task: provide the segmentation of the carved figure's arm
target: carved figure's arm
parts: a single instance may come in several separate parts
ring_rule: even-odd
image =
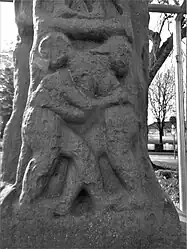
[[[90,109],[92,108],[91,101],[91,100],[88,96],[75,86],[75,84],[71,76],[71,72],[70,71],[66,69],[67,70],[61,70],[57,73],[59,73],[59,78],[62,83],[61,84],[61,93],[64,98],[71,104],[78,107],[89,110]]]
[[[71,77],[71,75],[69,71],[64,72],[64,69],[62,72],[62,70],[58,73],[62,76],[59,77],[62,79],[66,77],[63,88],[63,94],[65,99],[71,104],[83,109],[87,110],[91,109],[95,107],[105,108],[111,105],[121,103],[119,102],[124,103],[128,101],[128,96],[127,91],[126,93],[121,85],[120,85],[106,96],[97,98],[91,98],[83,93],[81,90],[76,88]]]
[[[40,84],[36,90],[33,94],[35,100],[34,101],[40,106],[48,106],[51,101],[52,98],[55,104],[56,104],[60,101],[62,104],[62,99],[66,101],[67,102],[75,108],[75,106],[81,107],[86,109],[90,109],[91,105],[90,101],[86,95],[74,85],[73,78],[72,80],[71,74],[67,68],[63,69],[61,69],[57,72],[52,74],[47,75],[40,83]],[[55,99],[56,95],[60,96],[61,100],[59,100]],[[36,101],[36,96],[34,95],[39,95]]]
[[[117,88],[110,93],[109,95],[102,97],[94,98],[90,98],[90,97],[85,95],[84,93],[80,94],[81,92],[77,89],[75,87],[69,88],[65,94],[65,97],[69,103],[83,109],[87,110],[91,109],[95,107],[105,108],[115,104],[124,103],[128,102],[128,93],[124,91],[124,90],[121,86],[117,86],[119,87]]]
[[[59,115],[60,115],[63,120],[68,122],[83,123],[86,121],[86,116],[84,112],[77,108],[68,104],[69,103],[63,103],[61,106],[60,102],[58,105],[55,105],[52,101],[49,106],[44,106],[42,107],[47,108]]]
[[[55,92],[62,96],[62,99],[66,100],[70,109],[77,108],[75,107],[81,108],[84,110],[90,110],[95,107],[104,108],[114,104],[118,104],[120,102],[127,102],[128,98],[127,94],[120,85],[105,97],[91,98],[83,93],[80,89],[76,88],[70,73],[67,69],[62,69],[54,74],[46,76],[41,83],[42,91],[46,90],[45,91],[46,95],[41,96],[39,99],[39,105],[45,107],[51,108],[52,103],[50,99],[52,95],[54,100],[53,108],[56,107],[52,110],[57,110],[57,108],[59,101],[55,99]],[[76,113],[80,112],[80,109],[77,109]],[[63,108],[63,112],[65,107],[62,104]],[[63,113],[61,113],[61,115],[66,115]],[[62,108],[60,105],[58,108]]]
[[[111,105],[115,104],[128,102],[128,96],[127,91],[126,93],[121,85],[120,85],[110,93],[106,96],[97,98],[91,98],[83,93],[80,89],[77,89],[73,82],[73,80],[69,71],[64,72],[64,69],[62,72],[62,70],[58,73],[60,74],[60,78],[62,79],[66,77],[66,80],[64,81],[62,94],[67,101],[73,105],[78,106],[76,107],[82,108],[86,110],[89,110],[95,107],[105,108]]]
[[[128,93],[120,86],[117,87],[117,88],[112,91],[109,95],[102,97],[96,98],[91,100],[92,106],[95,107],[106,108],[112,105],[123,103],[125,103],[129,102],[128,95]]]
[[[120,18],[122,20],[117,22],[115,18],[107,19],[95,17],[91,15],[84,15],[77,12],[68,10],[69,9],[64,9],[63,5],[63,13],[57,13],[52,17],[47,14],[39,25],[43,25],[44,22],[48,28],[57,28],[61,29],[64,34],[69,34],[75,39],[79,39],[83,37],[99,39],[106,39],[112,35],[126,35],[132,41],[132,30],[131,19],[127,17],[127,14]]]
[[[83,123],[85,121],[86,117],[85,113],[81,110],[80,109],[70,105],[63,99],[56,98],[58,93],[56,93],[56,97],[54,92],[55,91],[51,92],[44,88],[41,88],[41,86],[38,86],[38,87],[34,93],[33,94],[32,99],[30,104],[34,106],[38,106],[42,108],[47,108],[59,115],[66,121],[71,122]]]

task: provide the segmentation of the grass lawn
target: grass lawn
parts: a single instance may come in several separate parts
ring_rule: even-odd
[[[155,171],[155,174],[159,183],[164,190],[173,202],[175,206],[179,207],[179,186],[178,173],[177,171],[165,170],[159,170]]]

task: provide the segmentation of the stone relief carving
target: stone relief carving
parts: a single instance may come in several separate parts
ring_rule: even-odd
[[[123,212],[126,216],[121,220],[131,220],[131,225],[125,224],[126,228],[140,224],[139,230],[152,229],[151,222],[155,222],[154,234],[163,224],[163,219],[170,226],[164,215],[164,205],[170,205],[173,213],[174,208],[162,192],[151,168],[147,153],[146,140],[146,120],[148,79],[147,74],[147,41],[146,27],[148,20],[145,9],[146,4],[141,1],[106,0],[73,0],[51,1],[33,0],[33,11],[34,37],[30,57],[30,84],[28,98],[22,122],[22,145],[18,163],[15,183],[3,192],[2,202],[4,205],[14,197],[18,199],[16,209],[23,211],[27,215],[26,209],[31,207],[41,214],[41,210],[47,210],[49,217],[67,217],[67,215],[79,217],[99,212]],[[129,248],[141,248],[132,243],[127,242]],[[177,225],[177,217],[175,213],[173,219]],[[154,248],[162,248],[157,246],[157,241]]]
[[[106,15],[106,27],[110,35],[106,38],[98,34],[97,41],[93,35],[86,41],[84,32],[89,34],[92,27],[93,18],[87,25],[87,30],[78,32],[73,28],[73,33],[81,37],[71,39],[71,31],[62,28],[62,32],[45,29],[42,25],[46,23],[44,18],[43,24],[39,23],[36,45],[33,50],[31,63],[35,76],[39,70],[41,81],[37,83],[37,77],[33,78],[33,82],[38,86],[31,90],[22,125],[22,146],[18,166],[15,186],[17,190],[21,187],[21,194],[19,200],[21,205],[27,204],[42,193],[43,188],[48,184],[58,162],[57,158],[64,156],[66,160],[64,170],[71,171],[69,165],[73,160],[80,183],[71,193],[69,186],[64,201],[62,193],[62,201],[57,200],[62,214],[64,209],[60,203],[68,207],[81,189],[86,189],[92,197],[103,198],[104,203],[111,198],[104,189],[102,175],[99,163],[102,154],[116,173],[126,192],[135,191],[139,184],[137,180],[138,170],[135,165],[135,161],[131,147],[135,140],[139,127],[138,119],[133,109],[133,104],[130,99],[131,94],[127,86],[134,80],[130,67],[132,59],[132,41],[126,35],[122,35],[124,27],[118,27],[117,34],[113,27],[112,23],[107,23],[112,18]],[[88,13],[85,1],[76,1],[68,4],[77,15]],[[58,18],[54,19],[60,26],[63,19],[60,15],[60,6],[58,6]],[[32,156],[26,160],[27,150],[32,150]],[[102,131],[102,143],[99,135]],[[61,8],[64,15],[64,4]],[[97,24],[104,30],[103,26],[99,23]],[[115,16],[117,10],[114,4]],[[127,29],[126,33],[132,33]],[[99,120],[98,116],[103,117]]]

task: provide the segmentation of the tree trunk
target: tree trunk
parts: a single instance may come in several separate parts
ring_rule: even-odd
[[[171,34],[171,36],[167,38],[168,39],[164,42],[163,42],[162,46],[156,49],[156,53],[155,54],[153,53],[150,54],[151,58],[150,57],[150,62],[153,61],[152,65],[150,66],[149,73],[149,83],[150,85],[152,81],[159,70],[168,57],[171,53],[173,49],[173,34]],[[185,38],[187,33],[186,27],[183,27],[181,33],[182,31],[181,36],[183,40],[184,36]]]
[[[159,152],[163,151],[163,129],[162,126],[159,130],[159,142],[158,146],[157,151],[161,151]]]
[[[159,143],[162,144],[163,142],[163,128],[160,128],[159,131]]]

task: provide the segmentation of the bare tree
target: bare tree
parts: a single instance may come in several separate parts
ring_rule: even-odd
[[[0,111],[2,119],[2,122],[0,132],[0,138],[4,137],[3,136],[4,130],[7,123],[10,117],[12,112],[13,98],[14,93],[13,78],[13,68],[11,67],[7,67],[3,69],[0,69]]]
[[[150,53],[149,74],[149,83],[151,84],[152,81],[159,70],[165,61],[171,53],[173,49],[173,34],[174,33],[170,32],[170,36],[164,41],[162,41],[161,36],[162,31],[163,33],[163,28],[166,24],[167,25],[169,32],[171,28],[171,23],[174,17],[174,14],[161,14],[160,17],[160,21],[158,26],[157,31],[149,30],[149,38],[151,42],[152,40],[152,48]],[[158,0],[154,1],[150,0],[149,2],[152,3],[173,4],[177,5],[181,5],[182,1],[178,0]],[[181,31],[181,35],[182,39],[186,37],[187,33],[186,27],[187,25],[187,19],[185,15],[183,15],[181,26],[182,30]],[[186,0],[184,0],[182,6],[182,8],[185,13],[186,5]]]
[[[159,133],[159,139],[160,149],[164,148],[163,147],[163,140],[162,140],[165,123],[166,117],[167,119],[167,114],[174,109],[175,86],[174,81],[175,81],[174,72],[173,68],[169,69],[166,69],[168,70],[164,73],[158,73],[149,88],[149,104],[153,115],[157,122],[156,122]]]

